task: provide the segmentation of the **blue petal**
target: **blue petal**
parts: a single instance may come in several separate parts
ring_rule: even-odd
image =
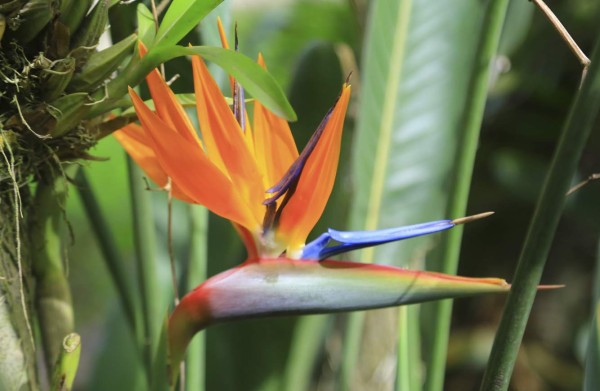
[[[408,226],[386,229],[371,231],[339,231],[330,229],[315,240],[307,244],[303,250],[302,259],[322,259],[353,250],[377,245],[390,242],[429,234],[452,228],[454,225],[451,220],[441,220]],[[332,241],[340,243],[340,244],[329,246]]]

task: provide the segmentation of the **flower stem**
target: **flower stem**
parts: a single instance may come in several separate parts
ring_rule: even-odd
[[[191,245],[187,271],[186,292],[190,291],[203,282],[207,277],[208,217],[208,211],[203,207],[195,205],[190,205],[189,210],[191,222],[191,226],[190,241]],[[200,331],[190,344],[188,350],[186,361],[186,390],[191,391],[201,391],[205,389],[205,331]]]
[[[306,316],[299,318],[294,327],[294,331],[283,379],[283,389],[290,391],[301,391],[308,390],[310,385],[311,376],[318,353],[323,341],[324,333],[332,317],[325,315],[318,315],[316,316]]]
[[[494,343],[482,384],[480,390],[493,391],[507,390],[523,335],[536,292],[563,208],[570,181],[575,171],[583,149],[600,110],[600,36],[598,36],[588,73],[575,99],[565,124],[530,225],[526,240],[521,253],[512,287]]]
[[[81,339],[79,335],[75,333],[70,333],[63,339],[61,347],[62,347],[58,361],[53,374],[51,389],[53,391],[70,391],[78,368],[81,349]]]
[[[490,64],[497,51],[503,24],[508,6],[508,0],[492,0],[486,9],[482,26],[484,26],[475,56],[473,68],[462,118],[458,129],[464,129],[460,135],[459,145],[454,166],[455,177],[451,184],[447,215],[452,216],[463,216],[466,212],[469,192],[479,136],[485,105],[488,85]],[[443,389],[447,350],[452,308],[452,301],[444,300],[433,304],[433,319],[431,323],[435,329],[432,336],[430,358],[425,387],[426,391],[439,391]],[[454,274],[457,272],[463,227],[456,227],[444,236],[442,244],[440,272]]]
[[[32,265],[36,282],[36,290],[35,301],[41,332],[47,369],[51,371],[59,357],[64,336],[72,332],[74,325],[74,318],[70,288],[65,273],[63,262],[61,240],[61,231],[64,221],[64,211],[67,194],[67,185],[64,177],[60,176],[49,181],[40,181],[36,190],[34,205],[35,214],[31,215],[30,233],[32,238]]]
[[[136,259],[142,311],[144,343],[143,349],[146,368],[149,382],[151,380],[153,359],[160,331],[161,320],[159,286],[157,279],[156,264],[156,241],[154,229],[154,222],[151,205],[151,196],[142,180],[143,174],[130,157],[127,157],[127,165],[130,188],[133,217],[133,229]]]

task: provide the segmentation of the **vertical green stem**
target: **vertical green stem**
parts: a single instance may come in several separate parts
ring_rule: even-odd
[[[54,370],[51,387],[51,391],[70,391],[78,368],[81,349],[81,339],[79,335],[75,333],[70,333],[64,337],[63,342],[62,340],[60,355],[57,364]]]
[[[512,286],[498,331],[493,346],[491,355],[480,390],[491,391],[507,390],[523,335],[554,235],[561,215],[566,193],[591,130],[600,108],[600,36],[598,36],[588,73],[575,99],[565,124],[536,207],[520,257]]]
[[[409,317],[408,312],[409,308],[406,306],[399,307],[398,320],[398,350],[397,357],[398,361],[396,375],[396,391],[412,391],[411,386],[412,382],[411,379],[415,374],[411,373],[409,360],[408,359],[410,355],[409,352]]]
[[[451,183],[449,203],[447,214],[453,218],[465,215],[480,130],[484,112],[488,85],[490,64],[497,50],[509,0],[491,0],[486,10],[482,24],[483,28],[475,56],[475,64],[469,84],[464,113],[459,126],[462,131],[459,137],[458,149],[454,166],[455,172],[454,179]],[[432,348],[425,387],[426,391],[441,391],[443,387],[452,307],[452,301],[446,300],[431,304],[435,307],[433,323],[435,329],[431,343]],[[440,269],[444,273],[455,274],[457,270],[463,227],[455,227],[444,236]]]
[[[344,335],[344,340],[346,343],[343,349],[343,353],[340,374],[340,385],[339,389],[343,391],[350,390],[353,374],[357,364],[360,351],[360,343],[364,325],[365,313],[361,311],[362,312],[355,312],[348,315],[346,327],[346,331]]]
[[[95,234],[101,251],[111,277],[115,285],[131,330],[134,336],[139,337],[141,334],[139,328],[141,324],[140,319],[141,315],[136,296],[130,283],[127,278],[128,274],[124,267],[125,263],[119,251],[105,217],[95,196],[84,169],[80,168],[76,175],[77,188],[86,214],[90,222],[91,227]]]
[[[189,205],[191,225],[190,241],[191,245],[188,263],[186,286],[186,292],[189,292],[204,281],[207,277],[208,225],[208,212],[204,207],[196,205]],[[205,369],[205,331],[202,331],[197,334],[189,345],[186,360],[186,390],[191,391],[202,391],[206,388]]]
[[[64,337],[73,331],[74,319],[70,288],[64,271],[61,240],[61,229],[65,220],[64,211],[67,194],[67,185],[64,177],[57,177],[48,182],[40,181],[37,188],[33,208],[37,212],[31,215],[30,233],[32,241],[32,263],[36,284],[35,304],[39,321],[47,370],[51,371],[58,359]]]
[[[594,286],[590,327],[587,349],[587,355],[585,365],[584,384],[583,391],[592,391],[600,389],[600,373],[597,372],[600,365],[600,303],[600,246],[599,244],[597,253]]]
[[[304,316],[298,319],[295,325],[290,349],[284,374],[282,389],[290,391],[304,391],[309,389],[311,376],[318,353],[323,341],[324,333],[331,317],[327,315],[315,315],[313,316]]]
[[[151,196],[143,180],[143,173],[128,155],[127,160],[128,175],[130,187],[133,218],[133,227],[134,241],[142,310],[144,343],[143,348],[149,382],[152,375],[152,364],[159,336],[161,323],[160,300],[160,288],[157,280],[156,261],[156,243],[154,222],[151,204]]]

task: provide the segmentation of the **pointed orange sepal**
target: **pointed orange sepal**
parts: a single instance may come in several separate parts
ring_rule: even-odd
[[[156,68],[146,76],[147,84],[154,102],[156,112],[161,119],[185,138],[189,141],[201,145],[199,138],[185,111],[181,105],[177,100],[176,96],[167,84]],[[140,56],[144,56],[148,51],[140,40],[139,47]]]
[[[267,110],[259,101],[255,100],[254,105],[254,141],[256,161],[264,175],[264,184],[265,188],[269,188],[275,185],[285,174],[288,169],[298,157],[298,151],[288,123],[286,120],[279,117]],[[266,70],[266,66],[260,53],[257,62]]]
[[[161,188],[166,186],[168,181],[168,177],[158,160],[158,158],[152,147],[152,141],[147,137],[143,128],[133,123],[113,133],[115,137],[132,158],[143,170],[146,175],[156,184]],[[177,184],[171,182],[171,194],[176,198],[185,202],[193,202],[193,200],[182,191]]]
[[[308,158],[302,171],[295,191],[282,212],[278,227],[279,233],[292,251],[298,250],[304,243],[310,231],[314,226],[322,214],[333,187],[335,179],[341,146],[341,139],[345,115],[350,97],[351,87],[346,83],[338,100],[329,117],[322,134],[312,153]]]
[[[196,103],[200,128],[207,152],[211,160],[229,177],[240,194],[247,202],[254,217],[260,221],[264,213],[264,207],[261,203],[264,199],[264,190],[261,174],[252,154],[247,145],[242,131],[231,110],[225,100],[218,86],[210,74],[202,59],[196,56],[192,59],[194,74],[194,81],[196,96]]]
[[[160,165],[177,186],[191,199],[196,203],[202,204],[215,213],[223,217],[238,223],[252,231],[256,230],[260,223],[251,213],[247,201],[237,190],[227,176],[220,171],[208,158],[199,146],[188,141],[148,108],[132,89],[129,89],[130,95],[139,118],[144,128],[148,133]]]

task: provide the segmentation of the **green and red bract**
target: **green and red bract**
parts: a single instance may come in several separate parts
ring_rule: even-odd
[[[199,331],[213,324],[232,320],[280,315],[297,315],[318,314],[389,307],[441,299],[461,297],[486,293],[507,292],[510,287],[504,279],[490,278],[469,278],[381,265],[329,260],[319,261],[298,260],[285,258],[249,260],[239,266],[212,277],[184,297],[171,315],[168,328],[169,350],[169,362],[174,374],[190,340]]]

